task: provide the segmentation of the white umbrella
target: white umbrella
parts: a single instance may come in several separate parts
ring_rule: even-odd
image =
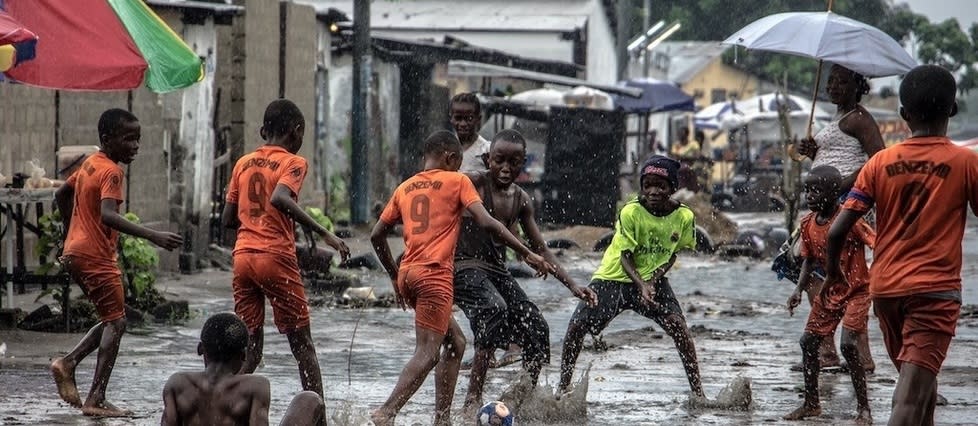
[[[753,22],[724,40],[723,44],[739,45],[748,49],[784,53],[808,57],[838,64],[868,77],[877,77],[904,74],[918,64],[897,41],[882,31],[870,25],[828,11],[824,12],[796,12],[771,15]]]
[[[603,91],[583,86],[577,86],[564,94],[564,101],[569,106],[577,106],[605,110],[614,110],[614,103],[611,95]]]
[[[815,112],[814,102],[818,92],[823,61],[830,61],[869,77],[875,77],[905,73],[918,64],[894,39],[875,27],[835,14],[831,10],[833,0],[829,0],[828,10],[824,12],[796,12],[771,15],[760,19],[748,25],[727,38],[723,43],[743,46],[750,49],[777,52],[809,57],[819,60],[807,135],[811,138]],[[794,146],[789,146],[789,156],[798,161],[802,160],[794,150]]]
[[[546,88],[528,90],[509,96],[509,100],[530,104],[545,106],[561,106],[565,105],[564,92],[555,89]]]
[[[694,124],[697,128],[718,129],[729,129],[742,126],[757,117],[772,115],[776,117],[779,105],[783,104],[787,106],[790,116],[807,116],[811,107],[811,102],[801,97],[774,92],[756,96],[740,101],[715,103],[701,110],[694,115]],[[815,119],[830,119],[831,115],[816,107]]]

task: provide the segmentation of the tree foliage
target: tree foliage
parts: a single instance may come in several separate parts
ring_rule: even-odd
[[[959,88],[963,93],[978,86],[978,75],[971,65],[978,61],[978,23],[972,25],[967,32],[962,29],[956,19],[952,18],[938,23],[932,23],[924,16],[914,12],[905,4],[895,4],[889,0],[834,0],[833,12],[877,27],[901,42],[911,42],[921,63],[937,64],[953,71],[960,71]],[[725,0],[653,0],[650,12],[651,21],[681,22],[683,27],[671,38],[675,40],[722,40],[754,20],[776,13],[804,11],[825,11],[828,3],[824,0],[740,0],[736,2]],[[724,58],[726,62],[753,72],[768,80],[780,81],[786,72],[790,86],[810,88],[814,83],[816,62],[810,59],[766,52],[748,52],[741,49],[735,53],[731,50]],[[645,0],[632,0],[636,14],[631,21],[632,35],[641,33]]]

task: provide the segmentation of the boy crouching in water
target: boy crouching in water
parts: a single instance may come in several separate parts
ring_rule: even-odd
[[[237,374],[245,362],[249,336],[246,324],[232,313],[221,313],[210,317],[203,326],[197,351],[203,358],[205,370],[200,372],[182,372],[173,374],[168,380],[163,391],[164,409],[161,424],[165,426],[188,425],[232,425],[245,424],[259,426],[268,425],[270,398],[270,383],[265,377],[251,374]],[[321,423],[324,409],[323,399],[313,391],[303,391],[295,396],[280,424],[291,426],[314,425]]]
[[[843,325],[841,347],[843,356],[848,363],[857,403],[857,423],[872,423],[872,418],[868,401],[865,371],[858,348],[859,334],[867,332],[870,297],[868,289],[869,273],[865,258],[864,246],[872,247],[875,242],[875,234],[870,225],[861,219],[848,235],[842,257],[842,263],[849,285],[842,283],[826,283],[814,298],[803,336],[800,341],[803,355],[803,371],[805,386],[805,400],[802,406],[785,416],[785,420],[797,420],[821,415],[818,385],[818,378],[820,370],[819,347],[826,336],[830,336],[841,321]],[[801,301],[801,293],[808,290],[814,270],[825,268],[827,236],[833,220],[841,209],[837,201],[841,190],[842,176],[837,170],[829,166],[820,166],[811,170],[805,181],[806,197],[812,212],[801,220],[801,256],[803,260],[797,288],[787,301],[788,311],[792,314]]]
[[[681,307],[665,276],[674,263],[678,250],[695,248],[694,214],[688,207],[671,198],[678,186],[679,162],[664,156],[652,155],[642,167],[640,180],[641,192],[637,198],[627,203],[620,211],[611,245],[606,249],[600,266],[593,275],[590,287],[597,295],[597,303],[594,307],[583,301],[579,303],[570,321],[563,345],[561,376],[557,391],[559,396],[566,392],[572,379],[574,368],[586,334],[599,334],[617,316],[628,309],[653,320],[673,339],[681,359],[695,400],[706,400],[702,388],[694,343],[685,322]]]

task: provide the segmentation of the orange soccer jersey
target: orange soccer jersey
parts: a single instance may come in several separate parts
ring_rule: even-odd
[[[868,223],[860,219],[852,229],[847,237],[840,260],[842,270],[849,284],[849,289],[839,289],[842,291],[831,291],[826,294],[828,305],[833,306],[844,304],[852,292],[857,291],[869,283],[869,272],[865,257],[865,247],[873,247],[875,242],[876,234]],[[801,256],[814,259],[817,266],[823,268],[827,257],[827,235],[835,216],[824,224],[819,224],[816,219],[817,213],[812,212],[801,221]]]
[[[433,265],[452,270],[455,247],[460,230],[461,214],[469,206],[482,200],[468,177],[460,173],[434,169],[421,172],[399,185],[379,218],[387,224],[403,223],[404,229],[405,251],[401,261],[401,268],[417,265]]]
[[[400,265],[397,284],[398,292],[416,312],[415,319],[416,326],[445,334],[450,326],[453,300],[453,266],[456,244],[460,230],[461,216],[464,209],[481,200],[469,178],[460,173],[435,169],[420,172],[398,186],[379,219],[388,224],[403,223],[405,250]]]
[[[290,218],[270,204],[272,192],[279,183],[291,189],[294,200],[297,197],[307,170],[306,160],[278,146],[263,145],[254,152],[241,157],[234,166],[225,201],[238,204],[238,217],[240,224],[233,254],[246,253],[269,253],[295,257],[295,246],[294,227]]]
[[[957,147],[945,136],[912,138],[877,153],[865,164],[845,204],[845,208],[864,212],[876,204],[878,233],[870,279],[870,291],[874,297],[896,297],[924,293],[961,290],[962,243],[967,208],[969,203],[973,212],[978,212],[978,155],[965,148]]]
[[[100,151],[84,161],[79,169],[69,177],[65,184],[73,188],[74,194],[72,215],[63,253],[65,255],[82,257],[114,265],[117,257],[118,232],[102,223],[101,216],[101,201],[107,199],[115,200],[121,203],[123,199],[123,186],[124,172],[122,168]]]

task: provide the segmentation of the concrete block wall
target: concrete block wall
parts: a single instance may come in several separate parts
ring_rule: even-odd
[[[243,122],[243,152],[251,152],[263,143],[259,133],[262,123],[264,110],[268,103],[279,97],[279,47],[280,39],[279,2],[270,0],[244,0],[240,2],[247,8],[243,20],[243,31],[237,34],[239,39],[235,42],[243,45],[242,60],[244,65],[243,86],[244,111]]]
[[[0,84],[0,174],[9,176],[16,172],[22,172],[26,161],[35,158],[41,160],[41,167],[45,168],[47,176],[54,177],[56,172],[54,164],[55,140],[55,100],[54,91],[47,91],[19,85]]]
[[[182,112],[180,91],[160,95],[141,88],[130,92],[60,92],[60,146],[77,145],[98,145],[97,120],[104,110],[115,107],[126,109],[129,104],[142,125],[142,140],[139,154],[130,169],[128,207],[152,227],[179,232],[184,213],[183,198],[176,194],[189,188],[186,182],[179,182],[181,167],[174,159]],[[259,133],[266,104],[279,97],[280,16],[283,9],[276,0],[239,0],[235,2],[245,7],[245,13],[232,18],[231,25],[217,25],[217,62],[215,74],[215,94],[220,90],[220,98],[216,105],[219,128],[225,127],[232,165],[237,158],[262,144]],[[8,175],[22,170],[27,160],[38,157],[49,176],[55,176],[55,91],[0,83],[0,173]],[[285,34],[285,95],[297,103],[307,117],[305,145],[300,153],[312,164],[315,151],[315,88],[317,25],[313,8],[289,3],[284,8],[287,27]],[[301,195],[302,204],[323,206],[325,194],[311,168]],[[156,11],[179,35],[183,28],[182,13],[179,9],[163,8]],[[177,270],[177,253],[160,253],[164,269]]]
[[[284,7],[286,28],[283,46],[285,50],[285,83],[284,92],[286,98],[295,102],[302,112],[306,121],[303,146],[298,154],[307,160],[309,168],[300,196],[301,204],[314,206],[322,208],[325,204],[325,192],[320,183],[319,171],[313,167],[316,150],[315,127],[316,88],[315,82],[317,43],[317,26],[315,10],[312,6],[289,3],[282,3]]]

